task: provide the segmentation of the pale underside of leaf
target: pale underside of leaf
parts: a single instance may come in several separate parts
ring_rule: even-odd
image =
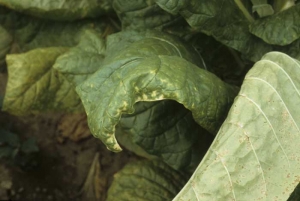
[[[247,74],[241,89],[228,115],[210,149],[187,184],[174,200],[271,200],[286,200],[299,182],[300,178],[300,158],[299,154],[300,132],[300,95],[299,91],[300,87],[300,80],[299,78],[300,68],[299,62],[282,53],[277,52],[273,52],[265,55]]]

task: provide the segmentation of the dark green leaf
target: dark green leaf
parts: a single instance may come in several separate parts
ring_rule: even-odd
[[[101,67],[98,71],[83,83],[77,87],[77,91],[81,98],[88,116],[89,124],[91,130],[93,134],[104,142],[110,150],[117,151],[121,150],[116,141],[114,134],[115,126],[119,121],[122,114],[130,114],[134,112],[134,103],[141,101],[153,101],[167,99],[172,99],[182,104],[193,113],[194,120],[210,132],[215,133],[217,128],[221,123],[232,100],[236,92],[236,88],[230,86],[224,83],[212,74],[195,66],[192,62],[202,65],[202,60],[199,61],[199,55],[181,42],[170,36],[154,32],[148,32],[148,38],[135,42],[126,49],[119,52],[116,56],[105,62],[105,66]],[[213,93],[214,89],[218,90]]]
[[[175,0],[171,1],[167,0],[156,0],[157,4],[167,11],[173,14],[181,14],[193,28],[208,35],[212,35],[215,39],[228,46],[239,51],[253,61],[256,61],[260,59],[262,55],[272,50],[272,47],[264,43],[263,41],[249,33],[249,25],[252,20],[251,16],[247,18],[238,8],[234,1],[222,0],[213,0],[209,1],[203,0],[192,0],[188,1],[182,0]]]
[[[270,44],[281,45],[287,45],[291,43],[300,37],[300,28],[299,30],[300,22],[300,4],[298,4],[284,11],[269,17],[257,20],[250,25],[250,32],[255,35],[261,38],[266,42]]]
[[[160,29],[169,25],[175,20],[179,18],[179,16],[174,16],[168,13],[163,10],[156,4],[154,0],[140,0],[136,1],[128,0],[114,0],[113,5],[114,9],[117,13],[122,23],[122,29],[141,30],[149,29],[158,28]]]
[[[105,53],[105,41],[100,37],[98,33],[93,30],[87,30],[83,31],[80,37],[80,41],[77,46],[72,48],[67,52],[61,56],[57,58],[55,63],[54,68],[64,74],[68,80],[76,86],[86,79],[97,70],[101,67],[104,59]]]
[[[108,194],[107,201],[126,201],[130,200],[141,201],[163,201],[172,200],[182,187],[187,180],[186,176],[174,170],[163,163],[158,161],[138,161],[126,165],[121,171],[114,175],[114,181],[109,189]]]

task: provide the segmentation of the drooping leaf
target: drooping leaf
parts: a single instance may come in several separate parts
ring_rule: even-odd
[[[284,11],[269,17],[261,19],[254,21],[250,26],[250,32],[255,35],[261,38],[266,42],[270,44],[279,45],[287,45],[300,38],[300,28],[299,30],[300,22],[300,4],[298,4]]]
[[[134,199],[136,201],[150,201],[148,200],[163,201],[170,200],[175,197],[175,196],[185,183],[187,179],[185,175],[181,174],[162,162],[158,161],[138,161],[127,164],[121,171],[114,175],[114,180],[111,186],[108,191],[107,201],[125,201]]]
[[[239,51],[252,61],[256,61],[260,59],[262,55],[272,50],[272,47],[265,43],[260,39],[250,34],[248,26],[253,20],[251,16],[246,15],[248,11],[242,12],[235,3],[235,1],[221,0],[213,0],[209,1],[203,0],[192,0],[188,1],[182,0],[175,0],[171,1],[167,0],[156,0],[157,4],[166,11],[173,14],[181,14],[191,26],[195,29],[208,35],[212,35],[215,39],[223,44]]]
[[[0,5],[3,5],[14,10],[42,18],[56,20],[72,20],[85,18],[90,17],[96,17],[105,14],[111,10],[111,5],[110,1],[106,0],[100,0],[102,1],[94,0],[80,0],[82,1],[74,0],[65,0],[61,1],[45,0],[21,0],[23,1],[15,0],[0,0]]]
[[[168,35],[164,35],[156,32],[148,32],[148,38],[135,42],[127,48],[121,51],[108,61],[99,70],[83,83],[79,85],[76,89],[81,98],[88,116],[89,125],[92,133],[103,141],[110,150],[115,151],[121,150],[114,136],[115,126],[119,121],[122,114],[130,114],[134,113],[134,103],[142,101],[154,101],[166,99],[172,99],[182,104],[191,111],[196,122],[212,133],[215,133],[217,128],[221,124],[227,109],[236,93],[236,88],[224,83],[212,74],[198,67],[192,63],[203,64],[198,55],[181,42]]]
[[[146,102],[139,103],[134,105],[135,113],[128,115],[123,115],[120,121],[120,125],[122,132],[128,134],[128,139],[122,138],[123,144],[136,144],[129,149],[133,151],[144,149],[143,155],[151,155],[151,158],[160,157],[167,163],[176,169],[195,169],[197,165],[203,156],[211,141],[212,137],[197,124],[193,119],[191,112],[186,109],[181,105],[173,101],[163,101],[159,104]],[[136,57],[147,57],[147,55],[168,54],[178,54],[201,66],[202,62],[201,57],[192,49],[181,42],[177,39],[167,34],[161,34],[158,32],[142,32],[132,31],[115,34],[109,37],[106,42],[106,51],[104,52],[105,47],[104,42],[94,31],[88,31],[83,34],[79,45],[58,58],[54,67],[66,76],[75,86],[81,83],[92,75],[97,69],[101,69],[117,61],[125,59],[130,60]],[[103,87],[106,94],[115,89]],[[128,58],[125,55],[121,58],[119,56],[126,50]],[[140,46],[130,47],[135,43],[139,41]],[[168,135],[173,140],[166,140]],[[99,96],[105,95],[100,92]],[[201,144],[206,146],[199,146]]]
[[[9,76],[3,106],[3,110],[16,115],[21,115],[33,112],[44,111],[80,111],[82,108],[80,99],[68,81],[59,73],[52,68],[55,61],[58,56],[64,53],[68,48],[50,48],[36,49],[23,54],[8,55],[6,59],[8,66],[8,72]]]
[[[246,76],[244,82],[240,91],[232,106],[228,116],[214,141],[206,155],[189,181],[186,185],[174,200],[176,201],[187,200],[287,200],[289,196],[299,182],[300,178],[300,157],[299,152],[300,136],[300,95],[299,91],[300,87],[300,81],[299,77],[300,69],[300,62],[291,58],[283,53],[273,52],[265,55],[262,60],[256,63]]]

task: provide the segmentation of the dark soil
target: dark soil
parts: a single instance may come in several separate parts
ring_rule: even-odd
[[[19,135],[21,139],[25,139],[29,137],[35,137],[39,151],[30,158],[30,160],[20,164],[22,156],[14,160],[10,159],[0,159],[0,200],[5,200],[9,199],[14,200],[57,200],[61,201],[66,200],[105,200],[107,190],[112,180],[114,174],[118,171],[129,161],[138,159],[132,153],[125,151],[117,154],[107,150],[100,140],[91,136],[79,138],[75,142],[74,137],[62,136],[58,126],[64,114],[43,114],[20,117],[13,116],[4,112],[0,112],[0,128],[4,128]],[[3,96],[6,82],[6,73],[0,73],[0,97]],[[89,172],[92,173],[96,166],[98,174],[93,175],[98,178],[96,183],[94,179],[87,179]],[[98,166],[92,165],[94,158],[99,155],[96,159]],[[75,122],[69,121],[70,128],[73,128]]]

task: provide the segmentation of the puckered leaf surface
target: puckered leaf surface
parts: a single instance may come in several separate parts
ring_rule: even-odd
[[[300,135],[300,95],[299,91],[300,87],[300,81],[299,77],[300,69],[300,62],[291,58],[283,53],[276,52],[272,52],[267,54],[258,62],[254,66],[247,74],[241,89],[231,108],[228,116],[214,141],[206,155],[192,177],[183,189],[174,200],[178,201],[195,200],[274,200],[286,201],[299,182],[300,178],[300,157],[299,153]]]
[[[241,52],[253,61],[260,60],[261,56],[270,51],[271,51],[271,47],[258,38],[249,33],[249,27],[250,22],[238,8],[234,1],[222,0],[212,0],[208,1],[204,0],[175,0],[171,1],[167,0],[156,0],[157,4],[166,11],[175,14],[181,14],[192,27],[208,35],[212,35],[218,41],[228,46]]]
[[[176,169],[194,170],[208,148],[212,140],[212,136],[195,122],[190,111],[185,108],[180,104],[174,101],[162,101],[158,102],[140,102],[134,105],[135,113],[128,115],[122,115],[119,124],[122,130],[119,136],[122,145],[134,144],[134,146],[125,146],[139,155],[141,148],[147,152],[141,155],[151,154],[151,158],[158,156],[171,166]],[[82,34],[80,44],[58,58],[54,66],[58,70],[70,81],[76,86],[93,75],[95,71],[109,65],[115,61],[120,60],[120,53],[126,51],[128,58],[124,54],[121,59],[126,59],[130,60],[136,57],[145,57],[160,54],[174,54],[173,48],[178,47],[184,57],[202,66],[201,57],[196,52],[184,45],[176,38],[156,32],[143,32],[141,33],[133,31],[115,34],[109,37],[106,42],[98,36],[96,32],[89,30]],[[140,41],[139,49],[145,49],[142,51],[137,51],[136,46],[132,47],[133,43]],[[114,88],[109,88],[105,93],[109,93]],[[159,41],[156,37],[165,41]],[[104,94],[96,94],[100,97]],[[157,42],[156,46],[153,42]]]
[[[156,4],[154,0],[142,0],[138,1],[124,0],[114,0],[113,5],[114,9],[118,15],[122,23],[122,30],[128,29],[143,30],[147,29],[160,28],[160,29],[171,24],[173,20],[173,22],[177,20],[180,16],[174,16],[168,13],[163,10]]]
[[[92,133],[103,141],[110,150],[115,151],[120,151],[121,149],[115,138],[115,127],[123,114],[130,114],[134,113],[134,103],[142,101],[154,101],[168,99],[176,100],[190,110],[196,122],[212,133],[216,133],[217,129],[221,123],[231,102],[236,94],[236,88],[224,83],[214,75],[202,69],[192,63],[196,63],[203,64],[198,55],[182,43],[167,35],[155,32],[148,32],[148,38],[134,42],[134,43],[116,54],[103,64],[106,64],[84,82],[78,86],[76,89],[81,98],[88,116],[89,124]]]
[[[300,37],[300,28],[299,30],[300,22],[300,4],[296,4],[296,5],[286,10],[266,18],[260,19],[253,22],[250,26],[250,32],[255,35],[261,38],[266,42],[270,44],[281,45],[287,45],[291,43]]]
[[[180,190],[187,180],[186,176],[178,172],[171,168],[167,165],[162,162],[158,161],[140,161],[127,164],[121,171],[114,175],[114,180],[110,188],[109,188],[107,201],[125,201],[134,199],[136,201],[147,201],[151,200],[160,201],[164,201],[173,199]]]
[[[80,19],[88,17],[95,17],[106,13],[111,10],[111,5],[110,1],[106,0],[100,0],[102,1],[94,0],[45,0],[0,0],[0,5],[3,5],[12,9],[18,11],[33,15],[42,18],[58,20],[71,20]]]
[[[33,112],[42,111],[80,111],[82,108],[80,99],[70,84],[62,75],[52,68],[55,61],[58,56],[64,53],[68,48],[45,48],[37,49],[21,54],[16,54],[8,55],[6,59],[8,66],[8,71],[9,77],[3,104],[3,110],[16,115],[22,115]]]

